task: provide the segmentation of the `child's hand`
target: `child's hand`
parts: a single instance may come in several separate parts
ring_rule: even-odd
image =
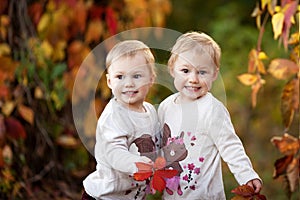
[[[255,193],[259,193],[262,188],[262,184],[260,180],[258,179],[254,179],[249,181],[245,184],[251,187],[255,190]]]

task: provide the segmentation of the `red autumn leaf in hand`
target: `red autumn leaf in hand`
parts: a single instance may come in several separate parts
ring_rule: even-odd
[[[171,178],[177,175],[178,171],[177,170],[167,169],[162,169],[160,170],[156,170],[154,173],[153,178],[151,184],[154,189],[160,192],[162,192],[166,187],[166,183],[165,178]]]
[[[236,188],[231,191],[233,193],[237,195],[231,199],[234,200],[244,200],[242,199],[249,200],[256,200],[254,199],[261,200],[266,200],[266,197],[263,195],[255,193],[255,190],[251,187],[247,185],[242,185]]]
[[[134,176],[133,176],[136,181],[142,181],[146,180],[152,176],[153,172],[151,171],[147,172],[140,172],[134,173]]]
[[[138,173],[134,173],[133,178],[138,181],[143,181],[148,179],[151,178],[150,187],[160,192],[162,192],[166,187],[166,183],[165,179],[167,178],[171,178],[177,175],[178,171],[177,170],[169,169],[164,169],[166,165],[166,159],[162,157],[158,157],[155,162],[154,165],[146,163],[137,162],[136,165],[138,169]]]
[[[134,174],[133,178],[138,181],[142,181],[146,180],[152,176],[153,172],[153,165],[151,164],[139,162],[135,163],[138,169],[138,172]]]

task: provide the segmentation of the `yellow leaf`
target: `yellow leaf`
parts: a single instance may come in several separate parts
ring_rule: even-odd
[[[85,42],[89,43],[88,44],[92,42],[99,42],[99,41],[104,30],[103,25],[100,20],[94,20],[90,22],[89,23],[88,28],[86,32],[85,38]]]
[[[5,145],[2,150],[2,155],[4,160],[6,164],[11,165],[13,160],[13,153],[10,146],[9,145]]]
[[[272,24],[274,35],[274,39],[276,39],[281,35],[283,27],[284,19],[284,14],[281,12],[274,14],[272,18]]]
[[[70,135],[63,135],[59,136],[56,140],[56,143],[61,146],[67,148],[74,148],[78,147],[79,143],[78,139],[77,139]]]
[[[260,15],[261,15],[262,12],[261,11],[258,3],[256,3],[256,5],[254,9],[251,14],[251,17],[256,17]]]
[[[286,59],[275,59],[271,61],[271,62],[268,69],[268,72],[276,78],[279,79],[286,79],[295,74],[298,73],[299,69],[299,67],[297,64],[290,60]]]
[[[271,0],[261,0],[261,9],[263,10],[267,4],[271,3]]]
[[[34,91],[34,97],[37,99],[42,99],[44,96],[42,89],[40,87],[36,87]]]
[[[49,13],[44,13],[46,14],[43,14],[37,26],[37,29],[39,33],[41,33],[46,29],[47,29],[48,26],[51,20],[51,17]]]
[[[62,40],[59,40],[56,44],[54,48],[54,50],[52,56],[53,61],[60,61],[64,59],[65,57],[65,49],[67,45],[66,46],[66,41]]]
[[[263,51],[259,52],[258,58],[261,60],[268,59],[268,57],[265,52],[261,52]]]
[[[6,55],[10,55],[11,51],[10,46],[8,44],[4,43],[3,43],[1,44],[0,45],[0,56]]]
[[[34,123],[34,113],[32,109],[28,107],[21,104],[19,105],[18,106],[18,111],[22,118],[30,124],[33,125]]]
[[[14,109],[15,107],[15,102],[13,101],[8,101],[4,103],[2,107],[2,113],[6,116],[10,116],[10,115]]]
[[[275,11],[276,3],[277,5],[277,0],[271,0],[268,4],[268,10],[271,15],[274,15]]]
[[[41,45],[41,48],[44,54],[45,58],[49,58],[51,57],[53,52],[53,48],[50,43],[46,40],[44,40]]]
[[[258,80],[258,76],[253,74],[245,73],[246,74],[242,74],[237,77],[239,81],[243,84],[248,86],[251,85],[252,85]]]

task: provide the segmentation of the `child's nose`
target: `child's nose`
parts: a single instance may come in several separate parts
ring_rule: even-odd
[[[191,73],[189,77],[189,82],[194,83],[198,83],[199,81],[199,77],[197,73]]]
[[[133,87],[134,86],[134,82],[132,78],[128,77],[126,77],[125,80],[125,85],[124,83],[125,87]]]

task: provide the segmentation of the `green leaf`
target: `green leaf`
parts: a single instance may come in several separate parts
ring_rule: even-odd
[[[56,65],[55,65],[53,70],[51,74],[51,80],[54,80],[62,75],[63,75],[63,74],[67,67],[65,63],[61,63]]]

